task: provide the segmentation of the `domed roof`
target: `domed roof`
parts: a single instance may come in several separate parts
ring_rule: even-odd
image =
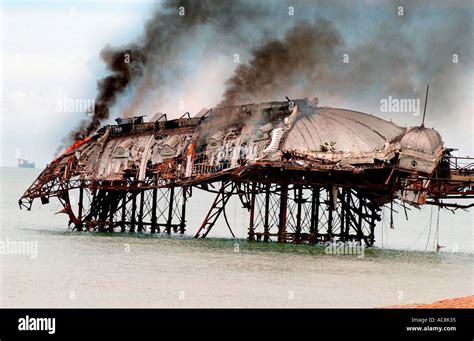
[[[395,124],[372,115],[354,111],[342,109],[319,107],[314,112],[302,114],[297,118],[289,132],[283,145],[283,149],[288,150],[296,150],[321,151],[321,145],[334,143],[333,147],[335,151],[350,151],[357,150],[363,152],[368,152],[380,149],[384,147],[386,141],[390,141],[405,132],[405,128],[399,126]]]
[[[432,129],[421,127],[414,127],[409,129],[405,135],[401,138],[400,143],[402,148],[405,148],[432,154],[441,146],[443,145],[442,139],[439,133]]]

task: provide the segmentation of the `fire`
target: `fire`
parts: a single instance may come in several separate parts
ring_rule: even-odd
[[[74,142],[71,146],[67,148],[63,154],[66,154],[77,148],[83,144],[89,141],[93,137],[88,137],[82,140],[78,140]]]
[[[195,155],[195,148],[194,143],[190,143],[188,147],[187,154],[189,159],[192,160],[194,159]]]

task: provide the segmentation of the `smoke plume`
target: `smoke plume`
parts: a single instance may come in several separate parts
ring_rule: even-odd
[[[225,27],[232,32],[232,27],[237,27],[238,19],[244,17],[251,20],[261,13],[257,6],[248,4],[244,7],[240,1],[229,3],[216,0],[195,1],[191,0],[166,0],[163,4],[155,9],[151,18],[146,22],[143,36],[134,43],[118,48],[107,46],[102,50],[100,55],[110,74],[97,82],[97,94],[91,116],[81,121],[78,127],[70,133],[64,143],[68,144],[86,137],[99,128],[101,122],[109,118],[111,108],[125,91],[134,87],[134,96],[128,106],[124,109],[123,116],[131,115],[135,109],[139,107],[151,90],[159,89],[164,83],[163,71],[168,67],[172,67],[181,52],[176,50],[183,41],[188,41],[196,29],[203,26],[211,25],[217,29]]]
[[[207,107],[281,100],[285,98],[319,97],[321,104],[349,108],[376,114],[404,124],[420,124],[420,118],[405,113],[380,115],[380,99],[389,97],[424,99],[425,86],[430,82],[430,97],[428,105],[427,126],[450,126],[450,130],[464,131],[466,119],[472,119],[472,67],[473,62],[472,33],[472,4],[463,1],[449,6],[441,2],[393,1],[349,3],[339,0],[329,3],[322,1],[287,0],[253,2],[244,0],[218,1],[167,0],[153,12],[152,17],[146,22],[143,35],[133,43],[117,48],[106,46],[101,54],[109,72],[108,76],[99,81],[94,115],[86,119],[69,137],[67,144],[92,134],[110,114],[111,108],[120,100],[127,98],[127,103],[121,112],[124,117],[135,115],[141,109],[147,114],[164,110],[162,98],[167,97],[177,101],[175,93],[182,98],[195,96],[193,91],[212,87],[215,97],[207,102],[195,102]],[[220,64],[221,75],[209,77],[207,72],[194,70],[205,67],[213,67],[218,59],[230,60],[228,64]],[[470,139],[469,132],[452,136],[461,143]],[[185,113],[176,105],[170,114],[176,116]],[[237,66],[231,61],[236,54],[242,59]],[[201,77],[195,84],[189,83],[197,74]],[[294,8],[295,16],[289,16],[289,7]],[[460,62],[452,62],[455,54]],[[180,8],[186,13],[180,17]],[[405,12],[400,15],[400,5]],[[216,88],[222,91],[222,98]]]
[[[219,106],[225,106],[243,103],[249,103],[275,99],[283,99],[288,95],[301,96],[306,92],[315,90],[315,85],[321,82],[329,80],[333,77],[332,72],[337,59],[339,50],[343,42],[341,35],[331,23],[321,18],[313,24],[305,23],[298,24],[289,30],[281,40],[272,40],[260,47],[254,49],[250,61],[237,67],[232,77],[226,81],[226,88],[223,99]]]

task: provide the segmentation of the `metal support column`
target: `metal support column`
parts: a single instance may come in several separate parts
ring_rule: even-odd
[[[288,188],[288,184],[282,184],[281,187],[280,209],[279,214],[279,219],[278,238],[278,242],[286,243],[286,230],[287,214],[287,210]]]
[[[375,234],[374,236],[375,229],[376,211],[376,210],[373,206],[371,209],[371,216],[370,227],[369,246],[373,246],[375,239]]]
[[[153,188],[152,191],[152,203],[151,222],[151,229],[150,229],[152,234],[156,233],[157,223],[157,217],[156,213],[157,207],[157,188]]]
[[[169,207],[168,208],[168,216],[166,226],[166,232],[167,234],[171,234],[171,229],[173,214],[174,196],[174,187],[170,187]]]
[[[187,193],[187,189],[188,188],[184,187],[182,189],[182,205],[181,210],[180,229],[180,234],[184,234],[185,233],[186,221],[186,211]]]
[[[251,195],[250,212],[248,236],[248,240],[251,241],[255,241],[254,222],[255,209],[256,189],[256,183],[252,183],[251,190]]]
[[[79,224],[78,224],[75,226],[77,231],[82,231],[83,229],[83,195],[84,189],[81,184],[81,186],[79,188],[79,193],[78,212],[78,216]]]
[[[122,201],[121,224],[121,232],[125,232],[126,228],[126,210],[127,192],[125,191],[123,191],[122,196]]]
[[[303,198],[302,197],[302,187],[298,186],[296,192],[297,190],[296,196],[297,194],[296,201],[297,206],[296,225],[296,229],[295,242],[300,244],[301,240],[301,222],[302,202]]]
[[[327,228],[327,239],[328,241],[332,241],[332,237],[333,231],[332,232],[333,226],[333,193],[332,188],[327,188],[328,195],[327,200],[328,217]]]
[[[271,184],[266,184],[265,189],[265,203],[264,222],[264,242],[268,242],[269,240],[270,227],[269,226],[269,214],[270,192],[270,188]]]
[[[346,189],[342,187],[340,197],[341,204],[340,219],[340,233],[339,237],[341,241],[346,241],[345,228],[346,208],[345,202],[346,196]]]
[[[358,241],[361,242],[363,239],[362,223],[363,215],[363,210],[364,200],[362,196],[360,195],[358,195],[359,203],[358,209],[357,236]]]
[[[140,193],[140,205],[139,209],[138,226],[138,232],[143,232],[143,219],[144,203],[145,191],[142,189]]]
[[[346,215],[345,220],[345,231],[344,236],[345,234],[345,240],[348,240],[349,238],[350,231],[351,215],[351,209],[350,211],[351,205],[351,190],[347,188],[346,193],[344,200],[345,200],[344,205],[346,208],[346,212],[345,210]]]
[[[135,232],[136,218],[136,207],[137,209],[136,200],[137,196],[136,195],[134,192],[131,193],[132,197],[132,211],[131,216],[130,227],[129,232]]]

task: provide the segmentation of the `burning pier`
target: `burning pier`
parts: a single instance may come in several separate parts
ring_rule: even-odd
[[[190,232],[197,237],[206,237],[220,218],[233,234],[226,215],[226,205],[232,196],[237,196],[249,214],[248,240],[268,242],[318,243],[332,240],[364,242],[368,246],[374,245],[374,232],[382,207],[387,206],[393,211],[393,202],[417,206],[429,204],[453,208],[469,208],[472,204],[445,203],[444,199],[474,199],[474,159],[453,157],[443,143],[439,133],[424,126],[405,128],[375,116],[348,110],[317,106],[317,100],[303,100],[213,108],[191,118],[188,112],[179,119],[167,120],[165,115],[149,122],[140,117],[117,120],[117,125],[103,126],[94,136],[78,141],[46,168],[19,200],[20,207],[31,209],[33,200],[38,198],[46,205],[51,197],[58,198],[75,229],[79,231],[87,230],[181,234],[194,227],[186,226],[186,206],[196,188],[214,193],[215,198],[202,224]]]

